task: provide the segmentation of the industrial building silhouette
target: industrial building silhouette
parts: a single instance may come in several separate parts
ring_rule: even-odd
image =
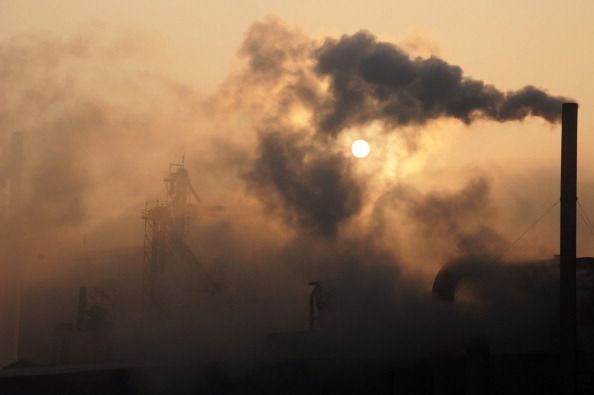
[[[184,163],[172,164],[165,179],[167,198],[146,206],[142,213],[145,229],[143,249],[85,254],[86,267],[105,267],[125,260],[136,263],[122,278],[128,280],[138,272],[143,273],[134,286],[120,284],[125,291],[115,287],[82,285],[68,294],[54,295],[57,301],[65,301],[76,314],[75,322],[62,322],[49,311],[47,321],[55,320],[52,333],[41,333],[26,311],[46,295],[22,294],[17,280],[13,290],[5,291],[3,332],[3,353],[13,358],[0,372],[0,394],[58,394],[75,393],[96,394],[193,393],[222,394],[475,394],[573,394],[594,392],[594,258],[576,256],[577,148],[577,103],[564,103],[562,110],[561,217],[560,255],[547,261],[492,265],[461,262],[444,266],[435,279],[432,290],[436,303],[455,304],[462,284],[482,286],[491,282],[500,287],[524,287],[530,292],[532,273],[542,273],[559,279],[560,336],[550,348],[528,351],[519,349],[502,352],[485,337],[472,338],[467,344],[420,358],[403,359],[399,357],[362,355],[327,339],[349,330],[349,309],[340,307],[349,291],[331,279],[311,279],[309,300],[304,300],[310,315],[307,330],[261,334],[268,357],[253,363],[249,369],[233,370],[225,359],[173,362],[140,352],[135,355],[120,353],[113,327],[118,317],[114,309],[120,292],[138,293],[138,322],[154,325],[161,313],[176,305],[178,299],[186,297],[187,288],[180,286],[180,267],[191,267],[199,273],[200,282],[193,285],[196,299],[218,292],[219,286],[187,245],[185,238],[199,198]],[[13,206],[18,204],[19,194],[22,135],[14,136],[11,187]],[[10,264],[19,263],[17,254]]]

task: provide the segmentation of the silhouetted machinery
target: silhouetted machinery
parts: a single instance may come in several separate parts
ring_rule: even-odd
[[[309,304],[310,330],[320,329],[320,319],[325,307],[326,303],[325,299],[323,295],[321,284],[319,281],[314,281],[307,284],[313,287],[310,294]]]
[[[310,330],[319,330],[330,326],[339,325],[338,321],[341,317],[342,308],[345,301],[345,296],[341,293],[336,281],[326,280],[324,281],[311,281],[308,285],[312,287],[309,299],[309,308]],[[347,292],[347,290],[341,290]]]
[[[509,263],[505,264],[467,260],[455,262],[444,266],[438,273],[434,281],[432,289],[433,295],[440,300],[454,303],[463,301],[470,302],[496,296],[501,293],[521,293],[525,296],[540,300],[544,303],[553,302],[558,298],[559,288],[559,256],[551,260]],[[578,321],[582,325],[594,325],[594,257],[578,257],[576,261],[576,276],[577,282],[576,293]]]
[[[185,262],[198,265],[198,261],[186,243],[184,239],[188,224],[195,216],[196,207],[191,201],[192,196],[197,203],[201,201],[192,185],[183,159],[181,164],[170,164],[168,176],[164,179],[167,196],[167,201],[157,201],[153,206],[145,208],[142,217],[145,221],[144,254],[143,287],[143,294],[146,304],[150,307],[156,307],[162,304],[167,290],[167,278],[176,263]]]
[[[362,301],[358,299],[362,295],[360,289],[355,285],[339,277],[338,278],[319,280],[308,283],[312,288],[309,297],[309,327],[310,331],[325,331],[340,332],[345,326],[356,325],[358,320],[362,318],[356,311],[356,306],[360,305]]]
[[[76,323],[59,323],[54,329],[52,349],[52,364],[61,364],[105,362],[112,360],[112,344],[111,333],[113,325],[113,319],[114,299],[112,290],[98,287],[83,287],[79,287],[77,315]]]
[[[87,331],[100,334],[109,332],[112,326],[113,320],[113,314],[112,310],[114,306],[113,297],[106,289],[97,287],[93,288],[84,287],[80,287],[79,292],[79,298],[77,320],[77,331]]]

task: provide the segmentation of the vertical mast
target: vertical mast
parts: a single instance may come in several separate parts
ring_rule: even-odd
[[[18,359],[21,301],[21,258],[20,254],[21,222],[21,199],[23,134],[19,132],[12,133],[8,167],[9,176],[8,181],[9,192],[8,199],[6,228],[4,231],[3,242],[7,243],[6,255],[0,258],[2,260],[4,280],[2,285],[4,293],[3,298],[0,302],[2,306],[2,317],[0,317],[0,363],[13,362]]]
[[[560,344],[561,382],[561,394],[576,394],[577,325],[576,312],[576,212],[577,190],[577,113],[578,105],[574,103],[564,103],[562,107],[562,136],[561,159],[561,207],[560,230],[560,320],[561,340]]]

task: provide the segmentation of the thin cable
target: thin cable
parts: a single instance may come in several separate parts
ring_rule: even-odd
[[[594,228],[594,224],[590,219],[584,207],[582,206],[580,201],[578,200],[577,202],[578,206],[584,215],[590,226]]]
[[[594,234],[594,225],[588,216],[587,213],[584,208],[578,200],[577,203],[579,210],[580,215],[583,220],[591,233]]]
[[[585,225],[589,232],[594,235],[594,230],[590,225],[588,222],[588,221],[580,209],[579,211],[580,217]]]
[[[588,215],[588,213],[586,213],[586,210],[582,204],[579,200],[577,200],[577,204],[579,209],[581,210],[582,214],[584,214],[585,220],[588,221],[588,225],[594,226]]]
[[[560,199],[558,199],[540,216],[521,234],[511,243],[507,249],[502,252],[499,256],[492,260],[492,263],[495,263],[502,259],[505,255],[511,251],[519,241],[537,225],[560,203]]]

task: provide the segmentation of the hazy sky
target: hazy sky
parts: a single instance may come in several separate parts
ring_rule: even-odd
[[[594,4],[588,0],[559,2],[550,0],[480,2],[469,0],[445,1],[386,1],[382,0],[360,1],[281,1],[263,0],[237,1],[225,0],[209,1],[155,0],[101,1],[61,0],[57,1],[1,0],[0,5],[0,36],[5,37],[25,32],[44,30],[66,35],[78,32],[96,24],[115,29],[138,31],[153,37],[158,44],[182,50],[177,57],[166,61],[184,78],[211,87],[223,78],[244,35],[251,23],[268,15],[277,15],[288,23],[300,26],[312,35],[336,35],[366,29],[383,38],[401,38],[414,32],[436,43],[444,57],[451,63],[463,65],[467,73],[495,83],[505,89],[528,83],[546,87],[552,91],[575,95],[585,107],[589,103],[587,92],[593,78],[589,72],[594,64],[591,54],[591,39],[594,35],[594,26],[591,22],[594,14]]]
[[[287,25],[301,28],[308,36],[320,38],[354,33],[364,28],[385,41],[416,43],[452,64],[461,66],[465,74],[492,84],[505,91],[533,85],[553,94],[575,98],[580,104],[580,177],[593,176],[594,156],[594,61],[591,39],[594,35],[594,1],[514,1],[480,2],[473,0],[445,1],[389,1],[377,0],[355,1],[275,1],[267,0],[235,1],[129,0],[124,2],[115,0],[93,1],[67,0],[56,1],[0,0],[0,39],[31,33],[50,34],[64,38],[96,31],[129,37],[148,50],[142,62],[143,68],[192,87],[205,96],[215,91],[232,69],[239,48],[251,24],[270,15],[279,16]],[[529,174],[536,172],[550,172],[557,178],[560,143],[559,125],[551,126],[540,119],[529,119],[525,121],[502,124],[486,121],[467,126],[455,121],[431,126],[443,129],[443,133],[430,135],[421,156],[425,158],[422,173],[447,184],[450,174],[486,171],[496,178],[505,176],[516,179],[515,190],[504,190],[512,198],[522,194],[522,182],[531,182]],[[533,204],[544,208],[558,196],[552,192]],[[583,201],[584,205],[594,214],[594,202]]]
[[[580,102],[582,132],[587,133],[588,126],[594,123],[592,90],[594,62],[591,40],[594,35],[594,2],[576,0],[561,2],[547,0],[480,2],[469,0],[445,1],[320,1],[224,0],[210,1],[156,0],[100,1],[62,0],[56,1],[0,0],[0,37],[5,38],[22,33],[47,31],[65,36],[97,28],[142,35],[149,45],[160,49],[168,48],[170,56],[154,58],[147,67],[160,69],[166,74],[204,89],[213,89],[226,75],[249,26],[267,15],[276,15],[291,25],[297,25],[313,36],[350,34],[365,28],[381,38],[396,40],[411,36],[418,36],[433,44],[441,56],[450,63],[462,66],[466,74],[494,84],[504,91],[528,84],[548,89],[552,93],[574,97]]]
[[[195,316],[196,323],[213,322],[233,329],[218,339],[228,347],[236,333],[269,333],[306,324],[306,284],[313,279],[344,278],[360,285],[349,300],[365,300],[374,323],[382,313],[398,328],[408,325],[402,337],[383,329],[394,339],[435,339],[440,328],[427,298],[435,275],[443,265],[460,258],[493,262],[493,255],[507,261],[550,258],[559,251],[559,209],[553,211],[517,245],[511,243],[559,198],[560,127],[556,111],[563,96],[579,101],[579,198],[594,220],[594,0],[406,0],[0,0],[0,262],[21,264],[0,266],[0,322],[11,322],[3,315],[2,296],[19,294],[13,269],[18,266],[23,289],[81,272],[67,287],[104,282],[103,261],[97,257],[96,274],[89,274],[86,253],[132,247],[135,255],[113,256],[113,274],[128,291],[139,284],[143,225],[140,214],[146,202],[164,198],[163,180],[169,164],[185,154],[187,169],[202,201],[186,242],[213,277],[224,279],[221,294],[230,308],[245,307],[242,314],[217,306],[215,315]],[[19,210],[8,210],[8,143],[14,131],[24,132],[23,187]],[[594,256],[594,231],[578,219],[578,256]],[[493,315],[540,330],[550,327],[517,310],[516,315]],[[357,138],[369,139],[372,153],[365,159],[355,159],[349,146]],[[185,268],[176,274],[194,290],[197,277],[184,276]],[[264,329],[254,317],[269,317],[276,327]],[[131,284],[120,269],[135,270]],[[356,296],[367,287],[376,297]],[[386,302],[383,291],[403,305]],[[258,324],[245,331],[242,319]],[[17,304],[6,298],[9,314]],[[297,315],[285,306],[301,306]],[[459,334],[449,326],[445,334]]]

